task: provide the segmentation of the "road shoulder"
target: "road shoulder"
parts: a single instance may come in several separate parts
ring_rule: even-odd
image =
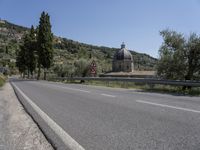
[[[0,143],[0,149],[23,150],[23,149],[30,150],[53,150],[52,146],[50,145],[38,127],[34,122],[30,116],[26,113],[23,107],[19,102],[10,84],[6,83],[4,87],[0,90]]]

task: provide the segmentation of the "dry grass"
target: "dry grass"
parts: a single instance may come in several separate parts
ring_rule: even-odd
[[[153,85],[142,83],[123,82],[115,81],[86,81],[82,83],[79,81],[81,80],[75,80],[71,81],[67,80],[61,81],[57,80],[51,80],[51,81],[67,83],[68,84],[73,83],[71,84],[83,84],[90,85],[101,86],[117,88],[134,89],[143,90],[141,91],[151,92],[167,94],[180,95],[187,95],[196,96],[200,96],[200,87],[196,87],[189,89],[183,90],[182,86],[178,86],[162,85]]]
[[[81,84],[85,84],[88,85],[103,86],[117,88],[135,89],[142,90],[148,92],[162,93],[169,94],[187,95],[196,96],[200,96],[200,88],[196,87],[189,89],[183,90],[181,86],[177,86],[163,85],[152,85],[141,83],[124,82],[114,81],[85,81],[85,82]],[[80,81],[66,81],[65,79],[64,83],[75,83],[80,84]]]

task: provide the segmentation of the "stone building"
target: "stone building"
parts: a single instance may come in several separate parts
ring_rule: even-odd
[[[123,43],[122,42],[121,49],[118,50],[115,54],[113,59],[112,70],[114,72],[133,72],[134,68],[133,63],[133,58],[131,53],[125,48],[125,44]]]

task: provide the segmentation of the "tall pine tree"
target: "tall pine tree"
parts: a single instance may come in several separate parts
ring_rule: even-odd
[[[35,71],[36,65],[36,54],[35,54],[37,46],[36,48],[36,36],[35,31],[33,26],[31,26],[31,28],[30,33],[28,37],[27,50],[28,51],[27,54],[27,63],[28,73],[28,77],[29,77],[30,72],[32,76],[33,74],[34,69]]]
[[[44,80],[46,80],[46,72],[50,67],[53,61],[53,35],[51,31],[50,16],[49,17],[48,13],[42,12],[40,19],[38,31],[37,43],[38,59],[38,75],[37,79],[41,78],[40,77],[41,69],[42,66],[44,70]]]
[[[26,70],[28,73],[28,79],[30,75],[30,72],[32,76],[34,71],[36,67],[36,57],[35,53],[36,49],[36,39],[34,27],[32,25],[30,32],[31,33],[26,34],[23,39],[23,43],[20,47],[20,49],[18,53],[17,54],[17,60],[16,64],[20,72],[23,73],[23,78],[25,75]]]
[[[16,65],[18,67],[19,71],[22,75],[24,77],[25,77],[25,73],[27,68],[26,63],[26,50],[24,44],[22,45],[20,45],[20,50],[17,52]],[[25,38],[24,39],[25,41]]]

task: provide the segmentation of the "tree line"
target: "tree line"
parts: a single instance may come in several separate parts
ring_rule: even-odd
[[[30,75],[33,76],[33,74],[37,69],[37,79],[40,79],[41,71],[41,67],[44,71],[44,78],[46,81],[46,73],[47,71],[51,66],[53,62],[53,33],[52,35],[51,28],[50,17],[47,12],[42,12],[39,23],[39,25],[35,30],[33,26],[32,26],[30,31],[23,37],[23,42],[21,46],[20,44],[20,50],[17,52],[16,65],[18,67],[19,71],[23,76],[24,78],[25,74],[27,74],[29,79]]]

